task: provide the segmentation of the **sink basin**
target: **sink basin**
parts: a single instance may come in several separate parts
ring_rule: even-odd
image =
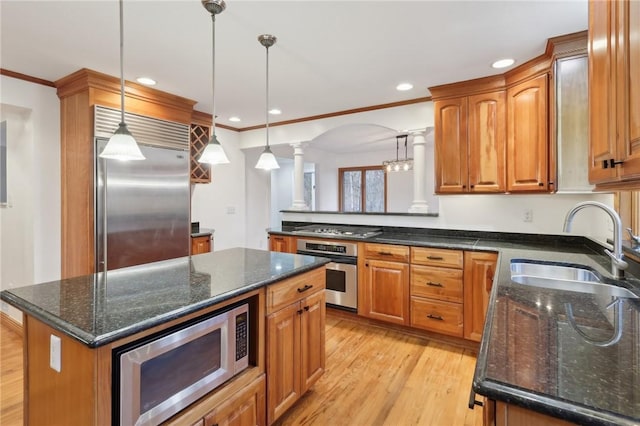
[[[543,263],[514,259],[510,265],[512,281],[523,285],[591,294],[601,295],[609,297],[638,298],[635,294],[625,288],[609,284],[602,283],[598,275],[586,267],[582,267],[578,265],[565,265],[549,263]]]

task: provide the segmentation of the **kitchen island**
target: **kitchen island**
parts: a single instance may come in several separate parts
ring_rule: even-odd
[[[299,286],[303,283],[314,288],[305,293],[323,294],[326,259],[239,248],[175,259],[2,291],[1,299],[23,311],[25,395],[24,400],[25,424],[112,424],[112,399],[119,397],[112,387],[113,350],[137,341],[240,303],[246,303],[249,308],[249,367],[220,387],[167,421],[177,423],[204,424],[204,418],[221,405],[229,406],[228,401],[235,395],[255,387],[255,412],[260,423],[265,423],[265,403],[266,313],[273,300],[281,301],[282,288],[286,290],[288,283]],[[60,338],[57,366],[50,356],[55,350],[53,338]],[[313,341],[316,346],[324,348],[324,342]],[[324,335],[320,329],[316,335],[321,339]]]
[[[524,409],[524,416],[532,415],[535,419],[526,424],[556,424],[635,425],[640,424],[640,300],[627,297],[611,297],[606,294],[591,294],[520,284],[511,279],[511,264],[523,261],[583,265],[591,270],[604,281],[631,290],[627,295],[640,296],[640,265],[630,259],[626,280],[617,282],[610,279],[610,260],[603,252],[603,247],[590,239],[576,236],[563,236],[390,227],[380,227],[380,235],[358,240],[362,245],[383,244],[387,247],[434,248],[445,250],[463,250],[466,259],[467,253],[482,252],[498,253],[491,291],[473,385],[474,392],[487,397],[485,409],[489,413],[498,402],[497,420],[491,417],[487,424],[510,425],[508,410]],[[274,234],[296,238],[296,222],[288,227],[284,222],[283,227]],[[343,236],[333,238],[322,235],[322,239],[356,239]],[[574,320],[568,318],[569,309]]]

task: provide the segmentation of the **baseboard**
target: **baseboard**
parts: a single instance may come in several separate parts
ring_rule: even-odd
[[[1,327],[6,328],[16,333],[20,336],[24,335],[23,334],[23,328],[22,324],[6,313],[1,311],[0,312],[0,323]]]

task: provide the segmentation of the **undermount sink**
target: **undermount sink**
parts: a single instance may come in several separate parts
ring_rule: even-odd
[[[601,295],[613,297],[632,298],[639,298],[628,289],[609,284],[602,283],[598,275],[588,268],[580,265],[567,265],[519,259],[513,259],[510,266],[511,272],[511,280],[517,283],[530,286],[576,292]]]

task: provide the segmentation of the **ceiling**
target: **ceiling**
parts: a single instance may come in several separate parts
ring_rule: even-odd
[[[271,107],[281,108],[282,115],[270,117],[270,123],[429,96],[427,87],[498,73],[489,66],[494,60],[512,56],[518,65],[544,52],[547,38],[587,29],[587,0],[557,1],[324,1],[256,1],[228,0],[226,10],[216,18],[216,111],[219,123],[239,128],[262,124],[265,120],[265,50],[256,39],[259,34],[270,33],[278,37],[278,42],[269,50]],[[119,77],[118,1],[114,0],[54,1],[0,0],[1,28],[0,67],[53,82],[81,68],[87,68]],[[198,0],[124,0],[125,37],[125,79],[131,80],[143,75],[158,80],[156,88],[197,101],[196,110],[212,112],[211,75],[211,17]],[[394,87],[401,82],[412,82],[414,90],[399,92]],[[242,119],[238,124],[228,121],[234,114]]]

